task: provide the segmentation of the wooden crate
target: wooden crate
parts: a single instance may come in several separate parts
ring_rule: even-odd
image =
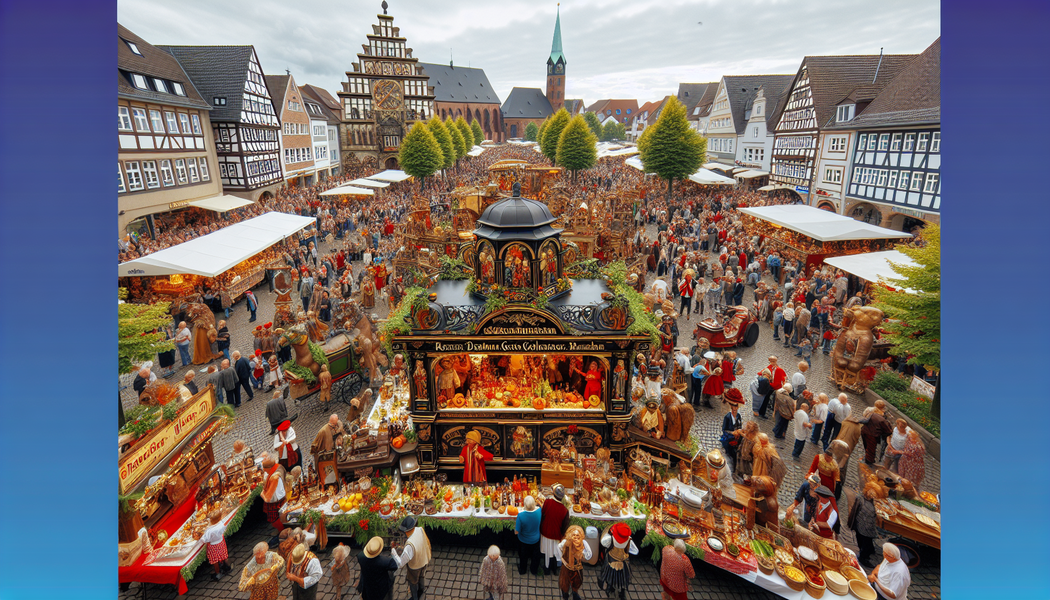
[[[545,467],[541,469],[541,486],[552,486],[559,484],[566,488],[574,488],[575,468],[573,465],[563,465],[561,471],[557,471]]]

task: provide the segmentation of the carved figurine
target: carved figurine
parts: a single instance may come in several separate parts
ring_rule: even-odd
[[[874,328],[880,324],[884,317],[883,311],[872,306],[857,306],[845,311],[842,330],[832,352],[832,377],[839,386],[856,384],[859,380],[859,374],[866,364],[875,340]]]

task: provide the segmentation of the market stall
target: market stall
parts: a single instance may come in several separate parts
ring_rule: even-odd
[[[830,265],[845,272],[852,274],[869,283],[886,285],[886,281],[892,278],[900,279],[901,275],[893,268],[893,264],[909,267],[917,265],[912,258],[896,250],[885,251],[828,258],[824,261]]]

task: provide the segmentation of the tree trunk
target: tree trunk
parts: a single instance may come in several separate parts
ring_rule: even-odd
[[[939,420],[941,419],[940,410],[940,381],[941,383],[940,371],[939,371],[936,379],[934,395],[933,396],[930,407],[930,414]]]
[[[669,204],[671,201],[671,197],[673,188],[673,184],[674,178],[670,178],[669,177],[668,182],[667,196],[666,199]]]

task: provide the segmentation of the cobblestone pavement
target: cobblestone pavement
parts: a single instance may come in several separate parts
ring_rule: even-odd
[[[452,566],[447,572],[444,567],[432,568],[431,598],[484,598],[476,586],[476,568],[485,549],[435,546],[437,564]],[[242,401],[233,430],[213,441],[216,458],[228,456],[234,440],[242,439],[258,452],[272,448],[273,442],[264,407],[270,395],[257,390],[254,401],[248,401],[242,389]],[[746,371],[736,381],[747,403],[739,410],[745,421],[752,418],[751,400],[747,388],[754,376],[767,365],[769,355],[776,355],[789,377],[797,371],[793,349],[783,348],[783,342],[773,340],[770,326],[764,325],[754,347],[736,349]],[[776,597],[720,569],[695,561],[698,576],[690,598]],[[252,329],[272,319],[274,297],[264,284],[254,289],[260,302],[256,322],[251,323],[243,299],[231,308],[231,317],[226,321],[232,337],[231,351],[240,349],[245,354],[252,352]],[[791,460],[793,438],[790,426],[785,441],[772,439],[772,411],[768,420],[756,419],[760,430],[768,434],[789,468],[778,495],[782,506],[790,505],[818,446],[807,442],[800,461]],[[337,401],[328,407],[320,406],[314,394],[297,407],[288,399],[289,414],[300,414],[293,424],[304,456],[314,435],[334,411],[344,418],[349,406]],[[921,565],[913,570],[909,598],[916,600],[940,597],[939,552],[923,548]],[[513,540],[502,546],[512,574],[511,598],[558,597],[555,580],[526,577],[520,582],[517,576]],[[236,591],[236,582],[229,576],[217,584],[210,579],[210,567],[202,566],[190,583],[188,598],[248,597]],[[698,408],[692,434],[701,447],[708,449],[719,447],[722,417],[727,411],[720,407],[716,409]],[[246,526],[229,540],[231,564],[243,566],[250,555],[250,547],[271,535],[264,523],[253,528]],[[830,358],[817,351],[812,356],[812,367],[807,374],[807,386],[815,395],[823,391],[832,398],[840,392],[828,379]],[[639,568],[631,598],[660,598],[657,572],[649,566]],[[926,455],[926,475],[921,488],[938,494],[940,488],[940,461]],[[697,317],[688,320],[683,316],[678,318],[679,345],[690,346]],[[121,398],[126,411],[137,404],[131,386],[132,375],[121,379]],[[858,487],[858,456],[863,450],[858,444],[846,475],[846,487]],[[587,575],[583,591],[585,599],[605,596],[594,587],[594,574]],[[198,368],[197,383],[204,382],[200,365],[178,369],[167,381],[177,384],[189,368]],[[172,596],[165,586],[147,585],[149,598]],[[858,396],[849,393],[853,414],[859,417],[866,405]],[[843,526],[840,540],[853,550],[857,549],[853,533]],[[318,598],[327,600],[335,595],[325,575]],[[389,310],[384,299],[371,311],[385,319]],[[401,574],[394,598],[408,598]],[[123,597],[130,599],[142,590],[137,583]],[[848,512],[844,494],[840,506],[843,516]],[[356,597],[356,591],[344,590],[346,597]],[[336,247],[322,242],[322,252]],[[745,293],[745,302],[752,300],[750,288]],[[649,226],[650,239],[655,237],[655,227]],[[362,264],[354,263],[355,274]],[[643,557],[651,550],[642,549]]]

